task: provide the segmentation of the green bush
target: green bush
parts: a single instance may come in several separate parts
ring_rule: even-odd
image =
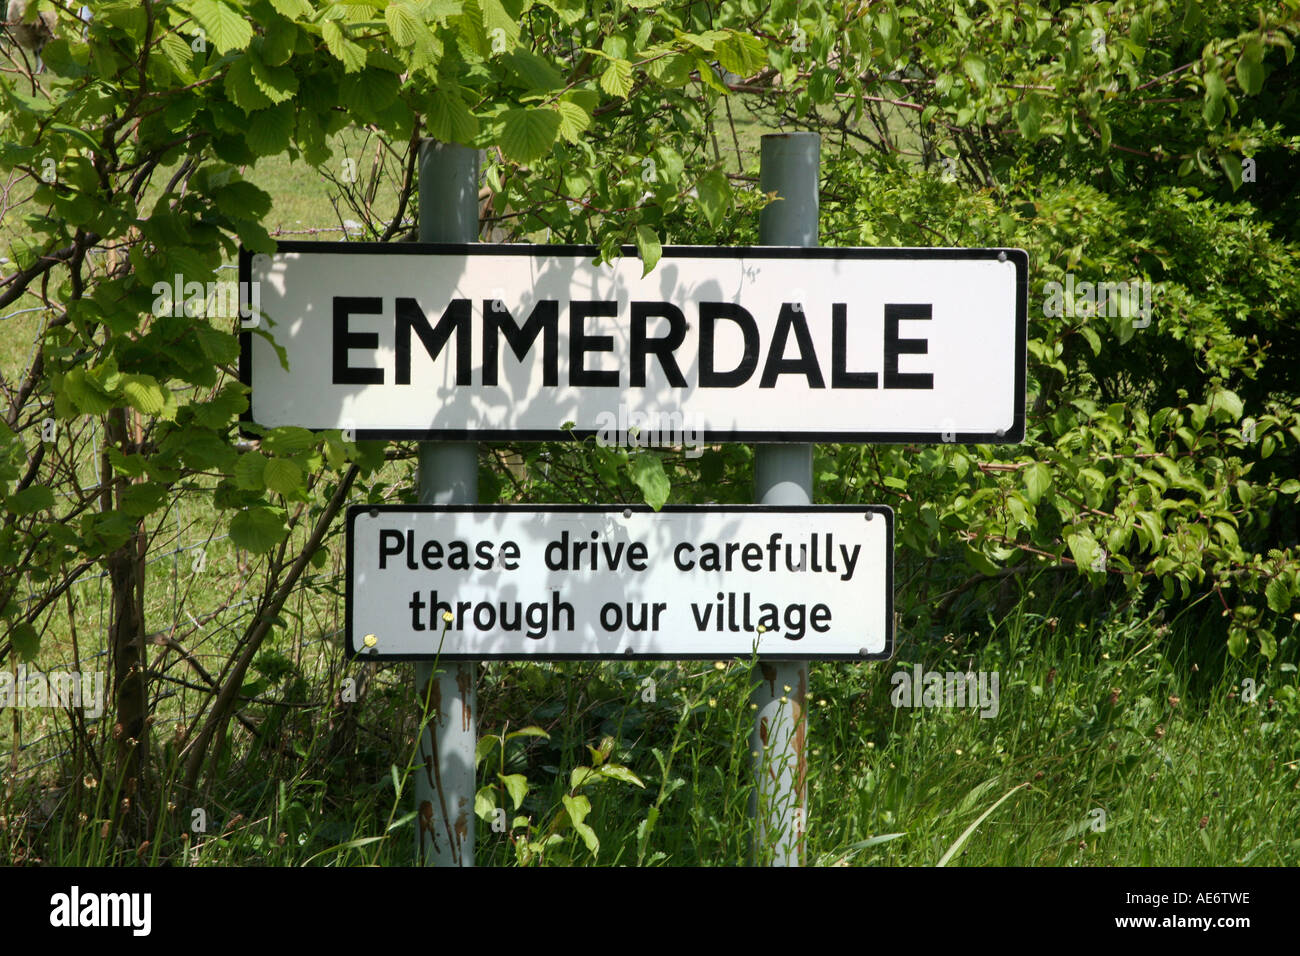
[[[1280,637],[1294,632],[1293,604],[1300,604],[1300,553],[1296,552],[1300,470],[1300,379],[1289,342],[1300,307],[1300,250],[1274,238],[1249,204],[1221,204],[1190,189],[1163,187],[1143,196],[1108,195],[1087,184],[1026,175],[1004,196],[968,192],[905,164],[842,161],[829,166],[824,230],[845,245],[1009,245],[1030,252],[1028,383],[1030,405],[1025,443],[1017,447],[826,447],[819,461],[820,494],[830,500],[885,501],[898,510],[899,546],[924,559],[956,546],[975,580],[1032,572],[1048,565],[1072,571],[1094,588],[1120,581],[1129,594],[1152,592],[1189,601],[1212,593],[1234,656],[1252,646],[1272,659]],[[1151,314],[1111,314],[1081,300],[1053,309],[1046,283],[1064,281],[1069,272],[1077,282],[1150,282]]]

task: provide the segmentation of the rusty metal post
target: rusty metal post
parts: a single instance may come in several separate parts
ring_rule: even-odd
[[[415,794],[417,815],[416,860],[425,865],[474,866],[475,828],[476,662],[466,661],[440,665],[435,674],[433,661],[416,663],[415,687],[422,705],[428,695],[432,717],[420,740],[420,766],[415,773]],[[475,242],[478,236],[478,152],[465,146],[422,140],[419,157],[419,240],[425,242]],[[472,442],[420,442],[418,450],[418,496],[421,504],[476,503],[478,494],[477,445]]]
[[[756,707],[750,748],[755,757],[756,793],[751,805],[755,823],[755,860],[777,866],[800,866],[803,861],[806,802],[806,698],[808,690],[807,662],[763,661],[760,665],[751,701]],[[760,188],[764,193],[775,191],[780,198],[763,209],[760,221],[760,244],[809,247],[818,245],[819,210],[818,193],[820,136],[814,132],[765,135],[761,139]],[[758,503],[778,505],[810,505],[812,498],[812,444],[762,444],[755,447],[755,496]]]

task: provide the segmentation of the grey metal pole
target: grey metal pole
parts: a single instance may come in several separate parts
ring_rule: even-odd
[[[807,662],[764,661],[759,666],[758,682],[750,700],[756,707],[750,750],[755,753],[756,796],[753,805],[756,823],[755,845],[759,861],[767,860],[774,866],[800,866],[803,861],[806,801],[806,700],[808,689]],[[762,209],[760,221],[760,245],[818,246],[819,206],[818,196],[820,135],[813,133],[767,134],[761,138],[760,187],[764,193],[775,191],[780,198]],[[804,505],[812,501],[812,444],[762,444],[755,447],[755,498],[759,504]]]
[[[433,662],[416,663],[416,688],[422,704],[428,693],[433,716],[420,739],[421,768],[417,770],[415,792],[417,816],[416,860],[427,865],[470,866],[474,864],[475,828],[476,662],[441,664],[435,675]],[[478,152],[472,148],[423,139],[419,155],[419,240],[426,242],[475,242],[478,235]],[[478,494],[477,445],[472,442],[421,442],[418,449],[418,500],[423,504],[477,503]]]

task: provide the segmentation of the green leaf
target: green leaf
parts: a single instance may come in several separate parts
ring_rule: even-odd
[[[152,376],[145,374],[130,374],[124,377],[121,388],[127,403],[142,414],[149,416],[157,416],[163,413],[167,406],[167,396],[162,388]]]
[[[1067,537],[1067,545],[1080,571],[1087,572],[1092,572],[1100,552],[1099,544],[1091,535],[1083,534],[1072,534]]]
[[[248,408],[248,403],[244,388],[236,383],[227,383],[218,394],[208,402],[189,406],[194,412],[196,422],[205,427],[221,430]]]
[[[41,61],[45,67],[60,76],[72,79],[81,78],[89,73],[86,47],[79,45],[75,53],[67,40],[60,38],[49,42],[40,50]],[[189,45],[184,41],[176,38],[185,51],[184,64],[188,64]],[[173,52],[165,48],[169,46],[163,41],[164,54],[171,63]],[[35,11],[35,5],[29,5],[29,9]],[[174,33],[167,36],[175,37]]]
[[[1229,181],[1231,187],[1234,192],[1242,186],[1243,174],[1240,159],[1233,153],[1221,153],[1218,157],[1219,163]]]
[[[317,439],[316,435],[308,429],[297,426],[278,426],[265,434],[262,440],[262,447],[267,451],[281,455],[295,454],[315,447]]]
[[[168,487],[162,484],[150,482],[129,485],[123,492],[118,506],[120,511],[133,517],[143,518],[157,510],[168,497]]]
[[[1042,462],[1036,462],[1021,470],[1026,490],[1026,496],[1031,503],[1037,504],[1047,492],[1052,482],[1051,470],[1048,465]]]
[[[266,38],[261,50],[261,55],[266,64],[277,67],[285,65],[293,54],[299,31],[291,21],[282,17],[273,17],[266,27]]]
[[[6,502],[6,509],[12,514],[20,516],[32,514],[53,507],[54,499],[52,491],[49,487],[42,485],[32,485],[9,496]]]
[[[277,12],[292,20],[308,17],[314,12],[312,6],[308,0],[270,0],[271,4]]]
[[[571,26],[589,15],[587,4],[582,0],[538,0],[539,3],[555,11],[566,25]]]
[[[605,36],[601,43],[600,50],[608,59],[627,59],[629,48],[627,38],[618,33]]]
[[[297,93],[299,87],[297,73],[288,65],[272,66],[250,54],[248,60],[251,65],[251,75],[260,92],[274,105],[293,98]]]
[[[523,736],[544,738],[549,739],[550,735],[540,727],[533,725],[528,726],[509,733],[505,735],[505,739],[508,740]]]
[[[1257,94],[1262,88],[1264,77],[1264,71],[1262,61],[1262,47],[1257,43],[1249,43],[1244,46],[1243,50],[1236,63],[1235,72],[1238,83],[1242,90],[1249,95]]]
[[[1269,608],[1279,614],[1284,613],[1290,608],[1292,597],[1291,590],[1285,579],[1281,576],[1276,576],[1269,580],[1265,588],[1265,595]]]
[[[664,87],[669,88],[680,86],[688,82],[694,67],[694,58],[684,54],[672,54],[649,62],[646,66],[648,73]]]
[[[498,774],[499,778],[505,786],[513,803],[514,810],[518,810],[527,794],[529,787],[527,779],[524,774],[516,774],[504,775]]]
[[[1042,112],[1042,105],[1041,100],[1037,94],[1032,94],[1024,100],[1018,103],[1014,110],[1015,119],[1022,135],[1031,143],[1037,140],[1041,126]]]
[[[342,62],[346,73],[358,72],[366,66],[366,50],[347,36],[338,22],[330,20],[322,24],[322,36],[329,51],[333,56]]]
[[[475,815],[485,821],[491,820],[497,809],[495,802],[495,795],[494,788],[490,786],[484,786],[477,791],[475,799]]]
[[[1212,526],[1218,536],[1227,547],[1235,551],[1239,548],[1239,537],[1236,528],[1228,522],[1224,521],[1215,521]]]
[[[224,87],[228,98],[246,113],[251,113],[275,104],[262,90],[253,75],[251,55],[239,58],[227,71],[224,82]]]
[[[427,116],[427,126],[430,133],[434,138],[444,142],[454,142],[467,144],[479,133],[479,122],[456,92],[450,90],[440,89],[432,95]]]
[[[284,103],[277,106],[255,112],[250,116],[245,138],[248,146],[258,156],[270,156],[284,151],[289,146],[293,130],[294,120],[293,103]]]
[[[658,160],[658,166],[657,173],[662,181],[675,184],[680,180],[685,168],[685,162],[681,155],[670,147],[661,145],[655,149],[653,154]]]
[[[31,662],[35,660],[39,650],[40,640],[39,635],[31,623],[24,621],[19,621],[12,626],[9,633],[10,640],[20,659],[25,662]]]
[[[667,500],[671,489],[671,484],[663,468],[662,461],[659,456],[651,452],[641,452],[632,460],[631,467],[633,481],[641,490],[647,504],[657,512]]]
[[[593,829],[584,822],[591,809],[590,803],[585,796],[572,797],[564,794],[562,801],[574,830],[578,833],[593,856],[598,855],[599,847],[599,840]]]
[[[77,368],[69,371],[64,378],[64,388],[69,398],[81,413],[93,415],[102,414],[113,407],[113,400],[105,394],[95,381],[89,377],[84,369]]]
[[[236,514],[230,523],[230,538],[237,547],[256,553],[268,552],[281,542],[289,533],[282,510],[259,506],[249,508]]]
[[[424,9],[427,16],[445,22],[448,18],[462,13],[464,7],[463,0],[425,0]]]
[[[159,48],[164,58],[184,85],[192,83],[196,78],[192,68],[193,52],[189,42],[178,34],[168,32],[159,41]]]
[[[981,57],[974,55],[969,55],[963,61],[963,70],[979,90],[983,90],[988,84],[988,72],[987,65]]]
[[[503,62],[527,89],[532,92],[547,92],[562,88],[565,84],[563,76],[545,59],[528,50],[518,49],[505,54],[502,58]]]
[[[651,272],[661,257],[662,249],[660,240],[654,229],[645,225],[637,225],[635,235],[635,241],[638,252],[643,263],[643,277]]]
[[[599,782],[599,776],[595,768],[588,766],[582,765],[572,768],[570,775],[570,791],[575,791],[588,784]]]
[[[385,70],[370,68],[358,73],[344,78],[340,85],[340,100],[343,106],[364,117],[374,116],[388,107],[397,99],[400,87],[399,77]]]
[[[298,489],[302,481],[302,470],[292,459],[274,458],[266,461],[262,477],[267,489],[283,494],[289,494]]]
[[[145,474],[147,470],[147,460],[142,456],[137,454],[125,455],[114,446],[108,445],[108,452],[109,459],[116,474],[128,477],[139,477]]]
[[[710,226],[714,228],[719,227],[730,205],[732,192],[725,175],[721,171],[715,170],[707,174],[699,180],[696,190],[699,204]]]
[[[189,10],[218,51],[222,54],[247,49],[253,35],[252,27],[241,13],[221,0],[190,0]]]
[[[706,32],[698,34],[687,34],[681,37],[681,38],[697,48],[706,52],[712,53],[714,49],[715,44],[726,36],[725,32],[718,30],[711,30]]]
[[[1203,118],[1209,127],[1217,127],[1223,119],[1225,110],[1224,102],[1227,92],[1226,85],[1221,75],[1212,71],[1205,74],[1204,81],[1206,91],[1202,112]]]
[[[966,543],[963,547],[963,554],[967,562],[973,569],[982,574],[989,575],[996,574],[1000,569],[983,551]]]
[[[427,28],[416,16],[406,4],[400,3],[389,3],[384,10],[384,17],[394,39],[399,46],[412,46],[418,38],[420,32]]]
[[[1213,401],[1216,414],[1224,411],[1231,421],[1239,421],[1244,411],[1244,404],[1239,396],[1233,391],[1226,389],[1220,389],[1214,394]]]
[[[1203,105],[1202,114],[1205,123],[1212,128],[1216,128],[1222,121],[1225,114],[1223,97],[1213,97],[1207,96]]]
[[[600,87],[611,96],[626,98],[632,89],[633,83],[633,70],[632,65],[628,60],[614,59],[609,61],[599,80]]]
[[[219,211],[224,215],[232,219],[249,219],[260,218],[270,212],[272,205],[271,196],[251,182],[239,180],[221,187],[212,193],[212,197]]]
[[[514,47],[518,43],[520,32],[520,24],[518,18],[507,11],[500,0],[478,0],[481,13],[483,30],[490,46],[499,48],[502,40],[507,49]]]
[[[631,770],[624,766],[616,764],[605,764],[597,770],[601,776],[638,786],[644,790],[645,785]]]
[[[559,135],[569,142],[578,142],[582,134],[590,127],[591,117],[587,110],[576,103],[565,100],[561,100],[554,105],[560,117]]]
[[[1207,97],[1224,98],[1227,94],[1227,85],[1222,75],[1215,69],[1210,69],[1203,75],[1203,80]]]
[[[1150,543],[1150,549],[1153,553],[1159,548],[1163,540],[1163,530],[1161,522],[1157,516],[1151,512],[1137,512],[1136,519],[1138,523],[1146,533]]]
[[[751,35],[729,31],[726,37],[715,44],[714,51],[720,65],[725,70],[742,78],[749,77],[766,65],[766,56],[762,41]]]
[[[1088,343],[1094,355],[1100,355],[1102,342],[1099,333],[1091,327],[1086,325],[1080,327],[1078,331]]]
[[[502,118],[504,123],[500,139],[503,151],[507,156],[520,162],[528,162],[544,155],[550,150],[559,132],[560,114],[553,109],[539,109],[519,108],[506,111]]]
[[[417,34],[415,43],[411,51],[409,64],[411,71],[423,71],[432,76],[436,76],[436,66],[443,56],[444,48],[439,34],[430,28],[424,28]]]

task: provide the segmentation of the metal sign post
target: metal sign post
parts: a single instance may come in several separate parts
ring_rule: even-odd
[[[800,866],[803,860],[806,801],[806,758],[808,662],[765,661],[760,664],[751,701],[756,707],[750,745],[755,757],[756,793],[751,805],[755,814],[755,848],[760,860],[764,860],[770,846],[773,866]],[[764,193],[777,192],[778,199],[763,209],[760,220],[760,244],[817,247],[819,222],[819,135],[813,132],[763,135],[760,156],[760,188]],[[810,505],[812,500],[812,444],[763,444],[755,447],[755,497],[761,505]]]
[[[415,795],[417,815],[416,860],[427,865],[470,866],[474,864],[475,830],[474,798],[476,790],[475,753],[477,738],[476,663],[468,659],[437,667],[428,660],[416,662],[415,685],[422,708],[427,704],[433,714],[420,740],[420,767],[416,773]],[[422,140],[419,158],[419,239],[423,242],[476,242],[478,234],[478,152],[465,146]],[[418,494],[421,504],[472,504],[478,500],[477,445],[472,442],[421,442],[418,451]]]

